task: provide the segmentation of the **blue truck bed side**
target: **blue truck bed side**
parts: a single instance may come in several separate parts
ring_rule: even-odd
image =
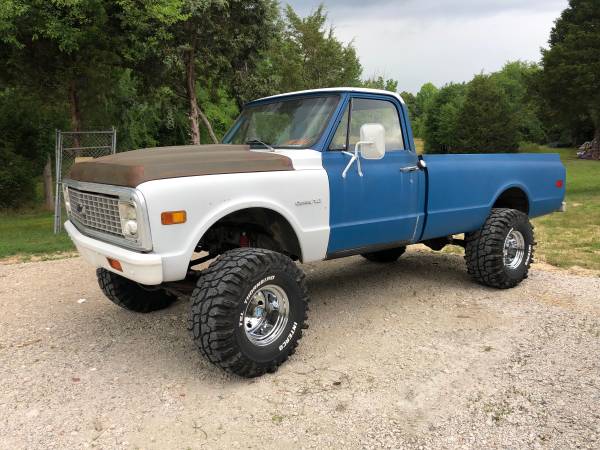
[[[421,236],[421,240],[476,230],[481,227],[499,197],[511,188],[520,190],[526,195],[529,217],[535,217],[558,210],[561,206],[565,191],[565,169],[558,154],[456,154],[454,155],[426,155],[428,188],[427,211],[425,226]]]

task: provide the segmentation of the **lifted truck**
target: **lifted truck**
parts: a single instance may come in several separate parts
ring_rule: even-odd
[[[408,244],[423,243],[438,251],[448,244],[463,245],[468,273],[479,283],[496,288],[512,288],[526,278],[533,257],[534,235],[529,219],[562,209],[565,190],[565,168],[556,154],[497,154],[417,155],[405,104],[399,95],[385,91],[348,88],[335,88],[299,92],[259,99],[248,104],[220,144],[146,149],[122,153],[76,164],[64,184],[64,196],[69,217],[65,227],[84,259],[96,267],[100,288],[113,303],[133,311],[147,312],[165,308],[182,295],[190,298],[189,329],[198,348],[213,364],[247,378],[275,371],[294,351],[306,325],[309,296],[303,272],[296,262],[310,262],[359,254],[373,263],[391,263],[399,259]],[[197,270],[198,265],[211,260],[207,269]],[[464,241],[452,236],[464,233]]]

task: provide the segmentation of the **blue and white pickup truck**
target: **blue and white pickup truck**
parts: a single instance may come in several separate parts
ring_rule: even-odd
[[[189,329],[198,348],[210,361],[228,371],[251,378],[274,370],[292,354],[306,325],[308,293],[300,263],[359,255],[374,263],[392,263],[400,257],[408,244],[424,243],[437,251],[448,244],[464,246],[467,270],[476,281],[495,288],[511,288],[526,278],[533,257],[534,235],[528,219],[564,209],[565,168],[556,154],[417,155],[406,107],[398,94],[370,89],[336,88],[297,92],[260,99],[249,103],[219,145],[168,147],[131,151],[76,164],[64,184],[64,196],[69,218],[65,227],[84,259],[96,267],[100,287],[111,301],[132,311],[147,312],[167,307],[179,297],[190,297]],[[198,266],[213,261],[201,271]],[[464,233],[464,240],[453,237]]]

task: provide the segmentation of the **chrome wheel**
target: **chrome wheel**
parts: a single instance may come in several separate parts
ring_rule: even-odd
[[[289,314],[289,301],[285,292],[281,287],[274,285],[268,285],[259,289],[252,297],[248,303],[243,318],[243,324],[246,335],[251,342],[258,346],[266,346],[277,340],[281,335],[285,329],[288,322]]]
[[[513,229],[511,229],[505,238],[503,250],[504,265],[511,269],[517,269],[521,264],[525,254],[525,240],[522,233]]]

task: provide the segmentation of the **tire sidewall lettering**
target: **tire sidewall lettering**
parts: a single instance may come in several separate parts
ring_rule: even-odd
[[[283,342],[283,343],[279,345],[279,351],[282,351],[289,343],[292,339],[296,331],[297,327],[297,322],[293,322],[293,324],[289,334]]]

